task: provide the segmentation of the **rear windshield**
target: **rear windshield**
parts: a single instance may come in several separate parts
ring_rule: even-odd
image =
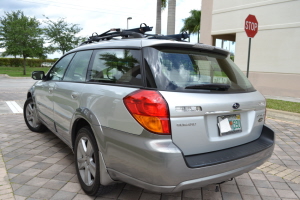
[[[232,93],[237,92],[251,92],[255,90],[251,84],[245,76],[234,63],[231,59],[223,55],[186,49],[174,49],[145,47],[143,51],[147,72],[147,68],[152,71],[153,76],[156,86],[159,90],[195,90],[205,92],[228,92]],[[151,82],[151,79],[147,78],[147,83]]]

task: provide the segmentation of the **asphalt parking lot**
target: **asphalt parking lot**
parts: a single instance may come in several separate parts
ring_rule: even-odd
[[[274,119],[267,119],[266,124],[276,132],[276,146],[273,155],[268,162],[256,169],[233,179],[232,181],[221,184],[218,192],[215,191],[216,185],[210,185],[205,187],[192,190],[187,190],[179,193],[165,194],[153,193],[128,184],[117,184],[112,191],[102,196],[96,197],[87,197],[81,189],[76,176],[73,154],[71,150],[51,132],[39,133],[31,132],[26,126],[24,122],[22,113],[14,112],[7,102],[16,102],[21,108],[24,103],[27,89],[35,82],[30,79],[13,79],[0,77],[0,192],[0,199],[62,199],[66,200],[71,199],[101,199],[106,200],[110,199],[131,200],[166,200],[227,199],[231,200],[238,199],[300,199],[300,123],[289,123]]]

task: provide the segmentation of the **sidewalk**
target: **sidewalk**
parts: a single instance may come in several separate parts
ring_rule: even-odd
[[[296,113],[289,112],[277,110],[271,109],[267,109],[266,115],[268,118],[272,118],[272,119],[284,121],[290,123],[296,124],[300,124],[300,114]]]

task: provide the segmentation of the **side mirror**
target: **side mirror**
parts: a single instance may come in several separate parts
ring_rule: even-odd
[[[31,77],[35,80],[43,80],[45,77],[44,71],[34,71],[33,70],[32,75]]]

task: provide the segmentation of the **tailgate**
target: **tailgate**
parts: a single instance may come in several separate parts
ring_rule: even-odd
[[[173,141],[182,151],[184,155],[190,155],[210,152],[233,147],[253,141],[259,137],[263,128],[265,111],[265,98],[258,92],[227,94],[188,93],[186,92],[173,92],[161,91],[161,93],[168,103],[170,112],[171,128]],[[232,130],[225,130],[229,127],[224,127],[224,120],[226,124],[238,123],[237,128],[232,128]],[[237,109],[234,109],[233,106],[236,102],[241,106]]]

